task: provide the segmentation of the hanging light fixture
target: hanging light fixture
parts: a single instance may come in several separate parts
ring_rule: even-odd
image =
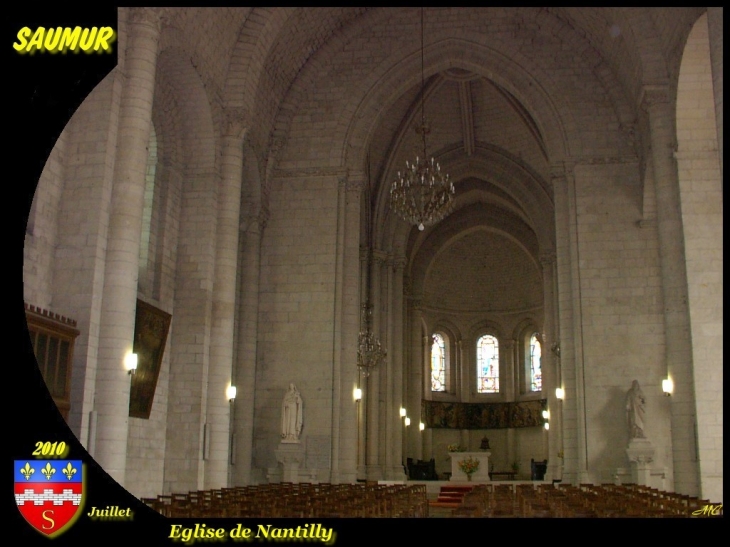
[[[372,370],[384,361],[387,354],[386,349],[382,347],[380,340],[374,334],[371,330],[370,323],[371,313],[372,309],[369,303],[364,303],[361,309],[361,320],[362,328],[359,334],[358,343],[358,356],[357,365],[359,370],[365,377],[369,376]]]
[[[424,63],[424,11],[421,7],[421,68],[422,75],[421,98],[421,122],[415,131],[421,136],[422,154],[416,156],[415,162],[406,162],[406,169],[403,173],[399,172],[396,180],[391,187],[391,208],[406,221],[417,226],[420,231],[424,230],[425,226],[433,224],[444,218],[451,210],[455,188],[449,179],[449,175],[442,172],[440,166],[432,156],[429,160],[427,153],[426,136],[430,131],[425,116],[424,102],[425,88]]]
[[[366,294],[365,301],[361,306],[360,332],[358,337],[357,364],[359,371],[364,377],[368,377],[374,368],[375,368],[385,360],[387,352],[371,329],[372,306],[370,304],[370,272],[372,260],[372,231],[370,211],[371,199],[370,162],[368,156],[368,175],[367,186],[365,190],[367,242],[366,287]]]

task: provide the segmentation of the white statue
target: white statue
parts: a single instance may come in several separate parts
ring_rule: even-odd
[[[282,404],[281,435],[283,442],[299,442],[303,421],[303,408],[301,395],[294,383],[290,383],[289,389],[285,395]]]
[[[645,398],[637,380],[633,380],[631,389],[628,391],[626,401],[626,409],[627,413],[630,438],[645,438],[644,426],[645,408]]]

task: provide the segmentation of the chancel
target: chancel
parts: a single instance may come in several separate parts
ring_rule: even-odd
[[[476,496],[489,511],[488,496],[527,494],[518,488],[571,488],[607,500],[621,488],[723,502],[723,363],[722,36],[723,8],[482,7],[118,8],[117,65],[81,103],[51,149],[30,208],[24,243],[23,294],[38,365],[71,430],[110,476],[140,499],[169,499],[173,494],[248,488],[252,508],[289,515],[280,503],[299,495],[336,497],[334,487],[360,489],[358,516],[380,516],[377,495],[399,500],[399,488],[418,488],[400,514],[427,516],[426,498]],[[325,508],[327,516],[348,516],[345,501]],[[565,516],[547,504],[528,513]],[[139,352],[137,368],[125,368],[125,356]]]

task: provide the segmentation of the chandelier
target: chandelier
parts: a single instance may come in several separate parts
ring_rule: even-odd
[[[430,131],[425,117],[424,100],[425,88],[424,65],[424,37],[423,8],[421,8],[421,68],[422,75],[421,98],[421,121],[420,126],[416,127],[416,133],[420,134],[422,143],[422,155],[417,155],[414,162],[406,162],[406,169],[403,173],[399,171],[390,191],[392,210],[407,222],[417,226],[419,230],[423,231],[425,226],[433,224],[444,218],[451,210],[455,189],[449,179],[449,175],[442,173],[440,166],[433,157],[428,159],[426,140],[426,136]]]
[[[374,335],[370,329],[371,306],[366,302],[361,309],[361,330],[359,334],[358,345],[357,366],[364,377],[369,376],[372,370],[383,362],[386,358],[387,352],[382,346],[378,338]]]
[[[370,303],[370,287],[373,247],[372,238],[371,197],[372,193],[370,173],[370,160],[368,155],[367,170],[367,184],[365,188],[365,216],[367,239],[367,259],[365,275],[366,279],[366,291],[364,301],[361,306],[360,331],[358,338],[357,355],[357,366],[360,372],[364,377],[368,377],[372,371],[386,359],[387,351],[382,346],[380,341],[371,330],[372,307]]]

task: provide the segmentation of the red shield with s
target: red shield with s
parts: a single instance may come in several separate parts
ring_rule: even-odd
[[[14,486],[15,498],[18,509],[29,524],[41,533],[49,537],[54,537],[70,527],[80,515],[83,504],[84,484],[84,467],[81,460],[14,460]]]

